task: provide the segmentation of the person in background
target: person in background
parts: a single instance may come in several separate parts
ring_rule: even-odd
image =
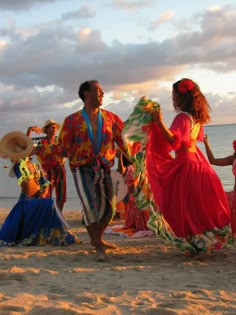
[[[208,135],[205,135],[204,139],[204,143],[207,155],[209,161],[212,165],[221,166],[227,166],[232,165],[232,171],[235,179],[234,182],[234,188],[232,191],[226,192],[226,196],[227,196],[231,212],[231,224],[233,235],[236,236],[236,140],[233,141],[233,147],[234,153],[230,155],[223,157],[219,158],[215,158],[215,157],[211,149],[209,142]]]
[[[52,155],[48,155],[43,158],[38,157],[38,159],[46,173],[47,178],[50,182],[47,198],[52,198],[54,188],[55,190],[56,204],[60,211],[62,212],[66,201],[66,197],[67,187],[66,177],[65,158],[57,156],[53,154]],[[42,128],[35,126],[29,127],[27,133],[30,137],[31,132],[33,131],[37,133],[42,133],[46,134],[46,137],[42,139],[38,142],[38,145],[43,144],[57,144],[57,139],[56,134],[60,127],[60,124],[56,122],[52,119],[47,120]]]
[[[58,145],[52,144],[50,145],[42,144],[33,151],[43,160],[47,154],[55,154],[61,157],[67,157],[69,160],[69,164],[74,180],[76,189],[83,206],[82,212],[83,216],[83,222],[91,239],[91,244],[96,248],[96,261],[107,261],[105,249],[112,246],[103,240],[104,231],[110,221],[115,210],[115,199],[110,170],[113,165],[116,154],[116,144],[123,149],[123,141],[121,135],[123,126],[123,122],[118,116],[111,112],[101,108],[104,95],[103,89],[97,80],[91,80],[81,83],[78,93],[85,106],[82,109],[66,117],[60,131]]]
[[[60,210],[62,212],[66,199],[67,186],[66,177],[65,158],[56,156],[52,155],[44,159],[39,159],[40,162],[47,175],[47,178],[50,182],[48,198],[52,198],[53,191],[55,188],[55,192],[56,202],[57,206]],[[57,144],[57,139],[56,134],[60,127],[60,124],[51,119],[47,120],[42,128],[42,132],[46,134],[46,137],[40,140],[38,144]]]
[[[147,224],[149,217],[149,212],[146,210],[139,210],[136,204],[136,201],[134,195],[135,186],[134,177],[134,173],[135,169],[131,162],[121,151],[119,158],[119,162],[118,164],[122,174],[124,176],[124,180],[128,188],[127,204],[126,211],[125,223],[123,228],[126,229],[130,229],[136,232],[148,230],[147,225]]]

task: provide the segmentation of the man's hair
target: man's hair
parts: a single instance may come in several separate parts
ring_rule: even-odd
[[[96,80],[88,80],[90,81],[86,81],[82,83],[81,84],[78,91],[78,94],[81,100],[84,102],[85,98],[84,92],[86,91],[90,91],[91,83],[98,83],[98,81]]]

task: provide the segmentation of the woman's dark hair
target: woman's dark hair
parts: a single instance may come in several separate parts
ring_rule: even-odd
[[[203,123],[207,123],[210,119],[210,107],[205,97],[196,83],[190,79],[183,78],[173,84],[173,90],[172,95],[173,101],[173,105],[176,111],[183,111],[188,113],[192,115],[193,119],[197,122]]]

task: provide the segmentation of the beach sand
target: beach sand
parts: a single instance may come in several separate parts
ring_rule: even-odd
[[[105,239],[117,245],[117,249],[108,250],[109,262],[101,263],[95,262],[95,253],[90,244],[88,236],[82,224],[80,211],[65,211],[64,214],[74,232],[78,235],[84,243],[62,247],[45,246],[41,247],[24,247],[20,246],[12,247],[2,247],[0,258],[0,315],[42,315],[71,315],[80,314],[87,315],[91,314],[106,315],[140,314],[151,315],[204,315],[213,314],[236,315],[236,246],[213,254],[209,256],[196,259],[186,258],[178,251],[171,247],[163,245],[162,241],[155,236],[151,236],[135,239],[106,234]],[[0,208],[0,223],[3,222],[9,210]],[[113,222],[113,224],[120,224],[123,222]]]

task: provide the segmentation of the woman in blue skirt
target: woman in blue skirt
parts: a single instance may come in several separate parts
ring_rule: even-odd
[[[27,157],[14,162],[9,175],[17,178],[18,183],[21,187],[21,193],[18,201],[12,209],[7,217],[0,230],[0,246],[7,245],[44,245],[48,244],[57,245],[64,245],[76,243],[80,243],[80,239],[71,232],[68,225],[60,211],[56,207],[53,200],[45,198],[50,182],[48,182],[41,167],[37,164],[32,162],[30,157]]]

